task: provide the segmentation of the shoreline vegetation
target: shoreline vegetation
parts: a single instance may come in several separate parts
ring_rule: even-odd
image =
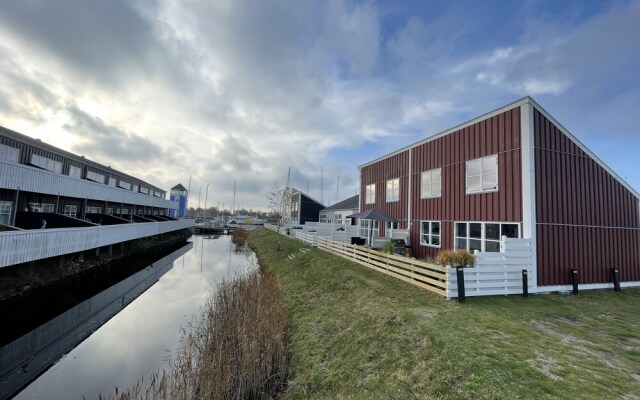
[[[276,397],[285,387],[289,373],[289,343],[286,308],[273,273],[256,267],[252,272],[222,282],[216,286],[198,318],[189,326],[183,329],[178,353],[175,360],[171,361],[167,372],[154,374],[146,383],[143,378],[132,388],[120,393],[117,387],[115,397],[120,400],[149,399],[185,400],[190,399],[259,399]],[[235,229],[233,238],[237,251],[245,249],[246,231]]]
[[[287,389],[278,397],[284,399],[313,398],[400,399],[419,398],[558,398],[562,399],[601,398],[635,398],[640,391],[640,295],[639,289],[586,291],[577,296],[556,294],[470,298],[463,305],[434,296],[420,289],[266,229],[249,232],[248,240],[262,267],[275,275],[288,311],[291,358],[290,375]]]

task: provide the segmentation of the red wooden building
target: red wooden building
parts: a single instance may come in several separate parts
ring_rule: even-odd
[[[417,257],[433,257],[442,249],[463,248],[482,251],[499,251],[501,236],[531,238],[534,247],[532,275],[540,291],[563,289],[570,283],[569,268],[579,270],[581,284],[586,288],[610,287],[612,266],[618,267],[623,286],[640,285],[640,195],[580,142],[529,96],[513,103],[360,166],[361,185],[360,210],[376,209],[400,220],[398,226],[379,226],[379,235],[385,235],[392,228],[409,229],[412,248]]]

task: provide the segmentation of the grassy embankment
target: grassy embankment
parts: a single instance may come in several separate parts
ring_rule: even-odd
[[[462,305],[436,297],[422,290],[320,250],[300,251],[308,246],[265,229],[249,233],[249,241],[262,266],[275,274],[288,308],[292,358],[290,383],[282,398],[533,398],[628,398],[638,398],[640,391],[640,290],[582,292],[579,296],[553,295],[470,298]]]

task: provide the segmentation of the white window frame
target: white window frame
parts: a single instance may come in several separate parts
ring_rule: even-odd
[[[66,205],[64,206],[63,215],[65,215],[66,216],[75,218],[77,215],[77,205]]]
[[[100,207],[88,206],[86,209],[86,214],[98,214],[102,213],[102,208]]]
[[[140,192],[144,194],[149,195],[149,189],[145,187],[141,186],[140,187]]]
[[[465,184],[466,194],[473,194],[495,192],[499,190],[499,172],[498,155],[494,153],[493,155],[466,161],[465,166]],[[485,180],[491,175],[495,175],[495,187],[485,188]],[[469,180],[475,178],[479,178],[479,190],[470,190]],[[478,163],[479,167],[479,171],[478,174],[470,175],[470,163]],[[489,161],[489,165],[495,165],[495,171],[487,171],[487,166],[485,165],[485,161]],[[493,158],[494,162],[490,162]]]
[[[374,183],[372,184],[366,185],[365,190],[365,204],[374,204],[376,199],[375,200],[376,194],[376,184]]]
[[[441,197],[442,189],[442,168],[437,168],[421,172],[421,177],[420,181],[421,185],[420,192],[421,199],[430,198],[437,198]],[[436,171],[438,174],[438,180],[434,182],[434,174]],[[433,189],[437,188],[437,192]]]
[[[127,190],[131,190],[131,183],[124,181],[119,181],[118,184],[119,187]]]
[[[108,180],[108,185],[112,187],[116,187],[117,185],[117,179],[113,177],[109,177]]]
[[[133,191],[137,193],[139,192],[139,185],[137,184],[133,184],[132,191]]]
[[[386,186],[385,184],[386,192],[386,202],[398,202],[400,199],[400,187],[399,183],[401,178],[395,178],[386,181]]]
[[[10,146],[2,144],[0,144],[0,159],[17,163],[19,162],[20,154],[20,149]]]
[[[430,247],[437,248],[441,248],[442,244],[442,225],[441,221],[423,220],[420,223],[420,232],[419,236],[420,240],[420,245]],[[432,233],[432,228],[434,224],[438,224],[438,234]],[[438,244],[434,244],[434,238],[438,238]],[[426,223],[427,228],[427,232],[425,234],[424,229]]]
[[[0,224],[8,225],[10,221],[13,203],[10,201],[0,201]]]
[[[342,225],[344,223],[343,221],[343,217],[342,213],[335,213],[334,211],[334,223],[338,225]]]
[[[74,178],[81,179],[82,173],[82,169],[83,168],[72,165],[69,166],[68,176]]]
[[[463,248],[470,251],[470,240],[476,240],[480,241],[480,252],[487,252],[486,247],[487,242],[498,243],[498,252],[500,243],[503,235],[503,225],[513,225],[517,226],[517,238],[522,237],[520,222],[504,221],[455,221],[453,229],[453,245],[454,249],[462,248],[458,246],[458,239],[466,240],[466,246]],[[493,225],[491,224],[500,225],[498,239],[488,238],[486,236],[486,224]],[[474,238],[470,237],[470,224],[481,224],[481,238]],[[458,236],[458,224],[466,224],[466,236]]]

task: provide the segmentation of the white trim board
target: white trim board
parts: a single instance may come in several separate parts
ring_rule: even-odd
[[[564,292],[568,292],[573,290],[573,285],[555,285],[553,286],[538,286],[536,293],[541,293]],[[579,284],[578,287],[579,290],[586,290],[609,289],[613,289],[615,285],[611,282],[609,283],[583,284]],[[640,281],[631,281],[629,282],[621,282],[620,284],[621,288],[629,288],[640,287]]]

